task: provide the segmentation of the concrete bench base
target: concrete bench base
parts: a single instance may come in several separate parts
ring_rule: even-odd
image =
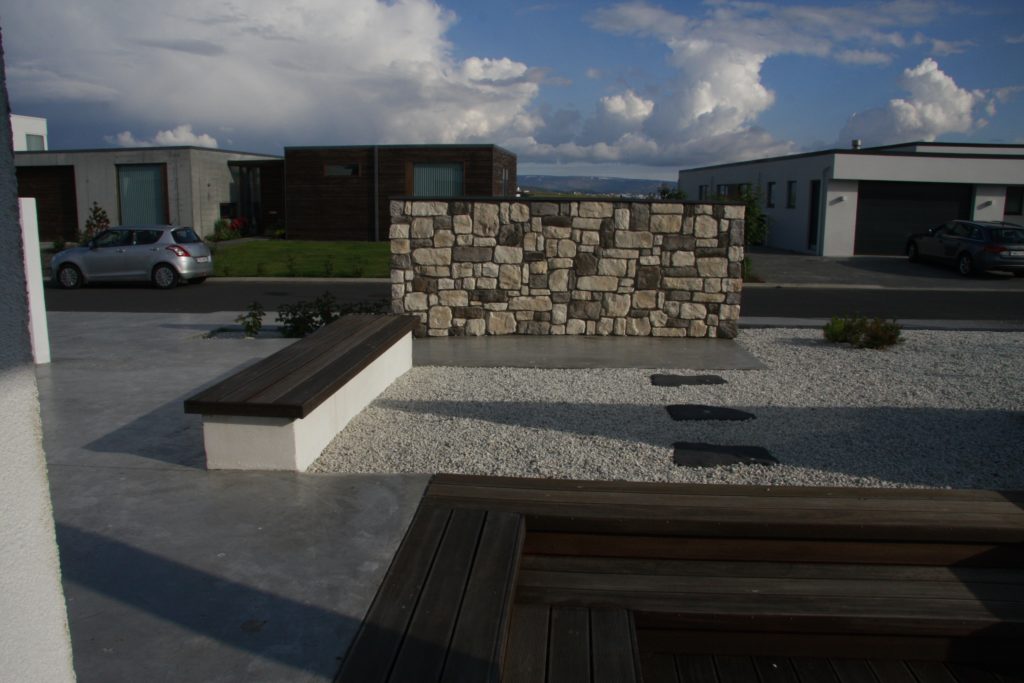
[[[203,415],[204,439],[208,469],[284,470],[305,471],[339,432],[360,412],[399,377],[412,367],[412,334],[408,333],[304,418],[294,419],[270,417]]]

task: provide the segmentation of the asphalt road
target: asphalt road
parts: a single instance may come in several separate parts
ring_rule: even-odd
[[[837,315],[855,314],[903,319],[1024,321],[1024,291],[1012,288],[1001,292],[997,286],[983,291],[941,290],[834,288],[804,285],[799,287],[748,287],[743,294],[742,311],[744,316],[759,317],[821,318]],[[210,280],[200,285],[189,285],[166,291],[140,285],[93,286],[78,290],[63,290],[48,286],[45,293],[48,311],[148,312],[201,313],[223,311],[243,311],[252,301],[259,301],[267,311],[275,311],[280,304],[312,299],[328,291],[341,303],[389,298],[389,284],[383,281],[347,280]]]

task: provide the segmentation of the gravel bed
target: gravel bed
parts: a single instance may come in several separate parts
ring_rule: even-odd
[[[615,369],[577,370],[417,367],[398,380],[340,433],[310,470],[322,472],[454,472],[530,477],[743,484],[1024,489],[1024,333],[904,331],[905,343],[883,352],[824,343],[818,330],[768,329],[744,331],[737,342],[766,364],[763,370],[719,371],[729,384],[712,386],[656,387],[650,384],[651,373],[708,374],[702,371]],[[671,462],[675,441],[766,447],[780,462],[779,466],[678,467]],[[674,422],[664,408],[676,402],[733,407],[754,413],[758,418],[745,422]]]

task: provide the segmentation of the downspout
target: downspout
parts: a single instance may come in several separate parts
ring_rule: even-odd
[[[374,180],[374,241],[380,241],[379,211],[380,206],[379,195],[379,146],[375,145],[373,148]]]
[[[817,255],[822,256],[825,250],[825,241],[826,237],[825,232],[826,215],[828,210],[828,193],[829,181],[833,169],[832,164],[823,168],[821,174],[821,188],[819,193],[818,204],[817,231],[818,231],[817,246]]]

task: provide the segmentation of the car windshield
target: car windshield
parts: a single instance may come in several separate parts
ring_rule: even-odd
[[[184,228],[173,229],[172,235],[175,242],[179,244],[188,244],[201,242],[201,238],[189,227],[182,227]]]
[[[994,228],[992,232],[994,242],[1005,244],[1024,244],[1024,228]]]

